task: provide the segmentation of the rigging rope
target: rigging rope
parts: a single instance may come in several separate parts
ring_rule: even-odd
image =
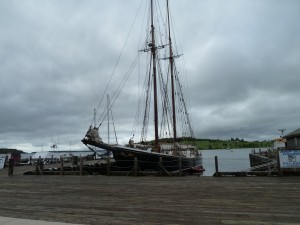
[[[129,39],[129,37],[130,35],[136,20],[141,7],[143,1],[141,0],[138,10],[135,16],[132,24],[130,28],[130,30],[123,45],[122,49],[119,55],[113,70],[112,74],[111,74],[108,82],[105,89],[100,101],[96,109],[96,113],[97,113],[103,100],[108,88],[113,77],[116,69],[118,65],[126,45]],[[94,118],[93,118],[90,124],[92,125]],[[99,117],[98,122],[100,119]]]
[[[134,60],[129,69],[126,73],[125,75],[119,84],[117,88],[112,97],[112,101],[111,106],[113,106],[117,98],[121,92],[121,91],[125,84],[128,79],[129,75],[137,61],[138,57],[138,55],[137,55]],[[101,115],[97,121],[97,124],[101,119],[101,123],[100,121],[98,128],[102,125],[103,122],[106,118],[107,113],[107,109],[103,111]]]
[[[141,141],[146,141],[147,137],[148,126],[149,122],[149,114],[151,98],[152,84],[153,84],[151,78],[151,70],[149,69],[148,74],[148,79],[146,79],[146,85],[147,90],[145,94],[145,108],[143,120],[142,129],[140,140]],[[150,60],[150,64],[148,68],[149,68],[151,68],[152,60]]]
[[[118,141],[116,133],[115,125],[113,116],[111,108],[111,106],[109,106],[112,119],[114,131],[116,142],[117,145],[118,143]]]

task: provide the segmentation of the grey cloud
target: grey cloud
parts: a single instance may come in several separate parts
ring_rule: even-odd
[[[73,1],[0,1],[0,96],[0,147],[25,146],[39,147],[53,136],[60,136],[60,142],[67,146],[70,140],[77,148],[81,148],[80,140],[84,135],[93,115],[93,108],[97,106],[125,41],[140,1],[130,1],[125,5],[119,0],[111,1],[83,1],[74,3]],[[179,35],[178,48],[184,50],[191,113],[197,137],[225,138],[238,137],[255,140],[272,138],[278,134],[276,129],[285,128],[290,131],[297,128],[298,111],[300,107],[297,101],[299,95],[300,71],[300,38],[299,15],[300,3],[292,0],[284,1],[185,1],[172,1],[172,18],[176,24],[176,31]],[[135,91],[139,81],[137,75],[132,75],[113,107],[113,111],[120,141],[124,142],[130,137],[137,101]],[[137,53],[136,45],[139,41],[139,31],[133,31],[130,37],[138,36],[134,40],[128,42],[109,90],[111,94]],[[105,136],[105,127],[100,131]],[[143,19],[137,19],[138,26]]]

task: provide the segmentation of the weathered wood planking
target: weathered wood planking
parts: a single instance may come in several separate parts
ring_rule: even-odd
[[[0,176],[0,215],[11,217],[90,224],[218,224],[300,224],[300,177],[295,177],[163,177],[155,177],[149,176],[145,177],[71,176],[18,176]]]

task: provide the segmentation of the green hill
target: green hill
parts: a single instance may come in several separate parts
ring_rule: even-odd
[[[183,144],[190,144],[197,145],[198,148],[203,150],[214,149],[225,149],[229,148],[232,149],[253,148],[268,148],[271,146],[272,142],[267,140],[263,141],[246,141],[242,139],[236,138],[232,138],[229,140],[209,139],[204,139],[184,138],[179,138],[181,137],[177,138],[178,142],[182,143]],[[160,139],[161,142],[171,143],[174,139],[166,138],[164,139]],[[147,144],[154,145],[154,141],[153,140],[148,142],[144,142],[141,144]]]
[[[234,139],[232,138],[231,140],[227,140],[209,139],[196,139],[193,143],[195,143],[199,149],[204,149],[202,150],[209,149],[225,149],[229,148],[232,149],[251,148],[267,148],[271,146],[271,141],[245,141],[242,139]],[[183,143],[192,143],[191,141],[186,141]]]

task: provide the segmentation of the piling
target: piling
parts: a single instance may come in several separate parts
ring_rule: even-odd
[[[84,158],[80,157],[80,176],[84,175],[83,174],[83,159]]]
[[[159,159],[159,175],[162,176],[165,172],[166,175],[171,176],[171,174],[164,168],[163,163],[163,159],[161,156]]]
[[[109,176],[110,174],[110,158],[108,155],[107,160],[107,171],[106,169],[107,174],[105,175]]]
[[[64,174],[63,170],[64,172],[64,165],[63,158],[64,157],[60,156],[60,175],[63,175]]]
[[[163,168],[163,166],[162,157],[159,157],[159,175],[162,176]]]
[[[39,159],[38,159],[35,165],[35,170],[37,176],[39,173]]]
[[[137,157],[135,157],[134,160],[134,176],[137,176],[137,170],[138,164]]]
[[[13,176],[14,166],[14,159],[9,159],[9,165],[8,174],[9,176]]]
[[[73,156],[72,159],[72,166],[77,166],[78,164],[78,156]]]
[[[219,157],[215,156],[215,172],[214,176],[218,176],[216,177],[220,176],[218,166],[218,158]]]
[[[39,175],[43,175],[43,172],[44,166],[43,162],[41,158],[40,157],[36,163],[36,174]]]
[[[182,166],[182,157],[179,157],[179,176],[182,176],[183,175]]]
[[[283,172],[280,166],[279,152],[277,152],[277,166],[278,176],[283,176]]]

